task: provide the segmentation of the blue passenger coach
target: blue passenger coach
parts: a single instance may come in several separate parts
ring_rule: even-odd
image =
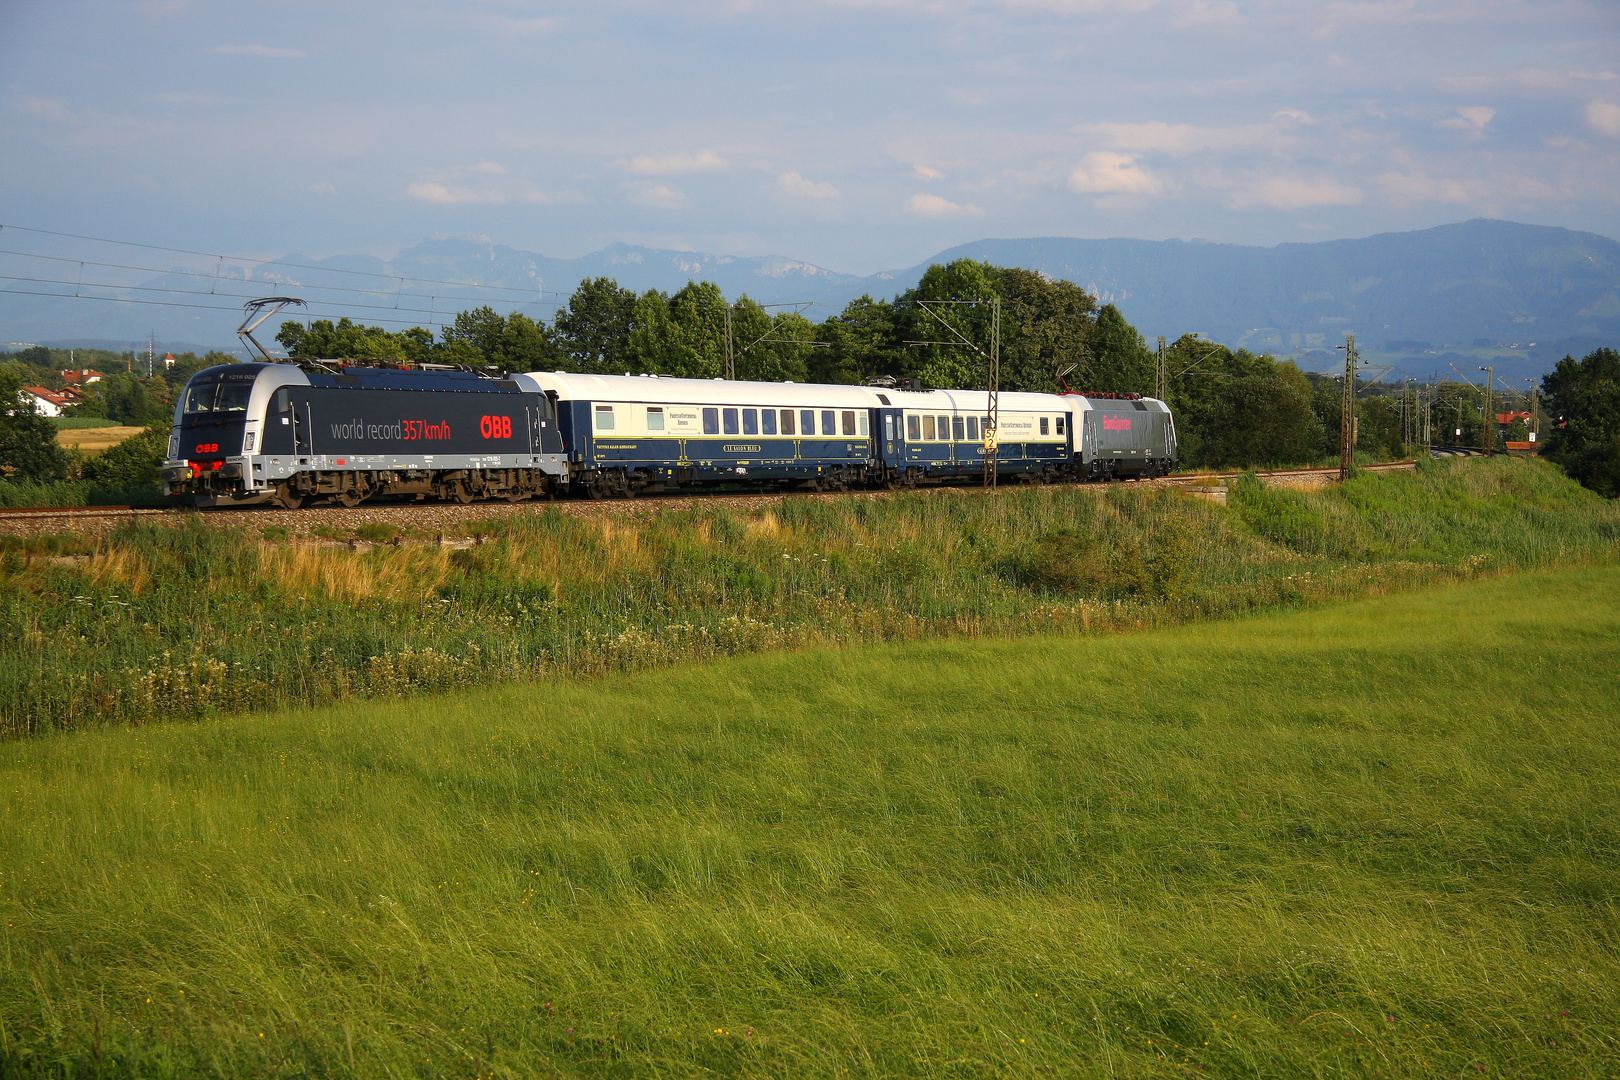
[[[989,396],[983,391],[923,391],[849,386],[533,372],[525,376],[555,400],[574,485],[597,497],[740,478],[811,489],[839,489],[858,486],[912,486],[983,474]],[[998,474],[1016,479],[1051,480],[1090,474],[1092,462],[1081,458],[1074,418],[1092,408],[1089,399],[1046,394],[1006,393],[999,395],[996,461]],[[1139,475],[1167,469],[1174,451],[1155,457],[1139,451],[1127,464],[1097,468],[1098,475]]]

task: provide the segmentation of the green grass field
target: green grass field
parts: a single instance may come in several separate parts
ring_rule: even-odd
[[[1136,633],[885,645],[766,654],[585,682],[525,685],[180,725],[88,731],[0,743],[0,1076],[844,1076],[1613,1077],[1620,1061],[1620,567],[1512,575],[1309,610]]]

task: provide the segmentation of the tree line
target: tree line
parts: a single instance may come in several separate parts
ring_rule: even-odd
[[[1102,304],[1077,284],[1028,270],[963,259],[929,268],[916,286],[886,300],[863,296],[818,323],[796,310],[773,310],[745,296],[731,302],[713,282],[691,282],[675,293],[631,291],[606,276],[583,281],[549,322],[485,306],[461,312],[437,333],[420,326],[395,332],[346,320],[284,321],[275,339],[295,358],[436,363],[529,370],[719,378],[726,371],[727,319],[737,379],[862,384],[884,376],[917,379],[930,388],[983,389],[992,329],[991,297],[1000,300],[1000,386],[1010,391],[1156,393],[1157,355],[1114,304]],[[1256,467],[1302,465],[1338,458],[1342,389],[1338,382],[1279,359],[1185,335],[1168,345],[1168,401],[1176,415],[1184,467]],[[1547,452],[1578,477],[1610,495],[1620,488],[1620,385],[1613,349],[1566,361],[1543,382],[1550,412],[1560,418]],[[195,370],[236,359],[227,353],[183,354],[173,366],[143,378],[134,355],[78,350],[73,364],[100,367],[107,375],[71,413],[133,424],[168,425],[176,396]],[[41,479],[71,477],[76,468],[19,404],[0,407],[0,475]],[[1399,402],[1377,392],[1356,402],[1357,449],[1372,458],[1397,458],[1408,451]],[[67,351],[37,348],[10,355],[0,369],[0,397],[15,403],[21,385],[60,385],[57,369],[70,366]],[[1481,437],[1485,417],[1464,416],[1465,440]]]

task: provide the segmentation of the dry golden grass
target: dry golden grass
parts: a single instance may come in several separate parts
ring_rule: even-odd
[[[88,454],[94,454],[109,449],[146,429],[136,426],[116,426],[112,427],[94,428],[60,431],[57,436],[58,443],[66,448],[80,450]]]

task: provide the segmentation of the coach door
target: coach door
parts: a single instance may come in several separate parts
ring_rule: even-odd
[[[880,422],[879,431],[881,458],[884,464],[892,468],[901,469],[905,467],[905,447],[902,409],[880,409]]]

